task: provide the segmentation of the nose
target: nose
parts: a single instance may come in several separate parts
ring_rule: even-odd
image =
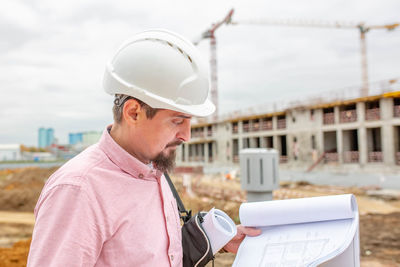
[[[191,136],[191,128],[190,119],[185,119],[183,123],[179,126],[181,126],[177,134],[177,138],[180,139],[185,142],[189,141]]]

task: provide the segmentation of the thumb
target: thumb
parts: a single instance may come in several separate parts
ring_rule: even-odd
[[[240,231],[244,234],[250,236],[257,236],[261,234],[263,230],[252,227],[239,226],[238,229],[238,231],[240,227]]]

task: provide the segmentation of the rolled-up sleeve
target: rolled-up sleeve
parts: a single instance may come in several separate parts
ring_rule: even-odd
[[[62,184],[54,187],[41,196],[36,208],[36,220],[27,264],[29,267],[56,266],[94,266],[100,253],[105,240],[104,225],[100,218],[99,210],[95,208],[96,204],[81,187],[76,185]]]

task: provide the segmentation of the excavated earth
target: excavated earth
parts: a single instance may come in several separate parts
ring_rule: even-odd
[[[352,193],[356,195],[360,213],[360,235],[361,267],[400,267],[400,199],[392,196],[388,198],[384,196],[369,196],[368,191],[375,188],[370,188],[327,186],[318,186],[303,182],[295,183],[281,183],[281,189],[274,191],[274,199],[284,199],[347,193]],[[42,188],[46,180],[56,169],[25,168],[14,170],[0,170],[0,267],[15,267],[26,266],[26,259],[29,252],[29,245],[34,222],[33,210]],[[224,177],[212,176],[192,175],[192,190],[188,191],[183,189],[181,176],[177,174],[172,176],[186,206],[195,212],[201,210],[208,210],[214,206],[225,211],[239,224],[238,209],[240,205],[246,198],[245,192],[240,189],[240,184],[236,179],[226,181]],[[234,259],[234,254],[217,254],[215,261],[215,266],[231,266]]]

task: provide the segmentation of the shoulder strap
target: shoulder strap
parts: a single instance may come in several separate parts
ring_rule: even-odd
[[[191,217],[191,210],[186,210],[182,201],[176,189],[167,172],[165,172],[164,175],[166,179],[175,198],[177,202],[178,209],[180,214],[180,218],[185,222],[187,222]]]

